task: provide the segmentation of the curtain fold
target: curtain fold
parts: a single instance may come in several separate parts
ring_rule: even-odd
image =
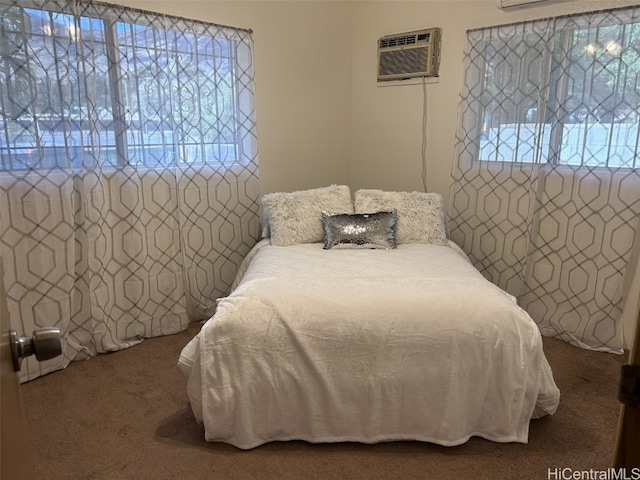
[[[469,31],[464,63],[465,79],[461,100],[456,163],[453,168],[450,195],[451,234],[486,277],[515,296],[538,324],[543,334],[559,337],[581,347],[622,353],[623,341],[620,320],[624,298],[623,285],[636,234],[640,209],[640,162],[638,144],[640,136],[640,94],[634,86],[640,71],[640,8],[623,9],[565,16]]]
[[[183,331],[189,321],[208,318],[215,309],[215,299],[229,292],[238,265],[259,236],[258,180],[251,31],[238,29],[95,2],[34,0],[30,3],[1,0],[0,47],[1,117],[0,164],[0,258],[4,265],[10,315],[15,328],[29,334],[38,326],[59,326],[63,335],[63,357],[39,363],[29,357],[22,365],[22,382],[64,367],[69,363],[135,345],[145,338]]]

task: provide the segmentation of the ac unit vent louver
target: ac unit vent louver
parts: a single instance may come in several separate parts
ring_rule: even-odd
[[[378,40],[378,81],[398,80],[421,76],[426,77],[438,75],[440,56],[440,45],[441,29],[437,28],[384,36]]]
[[[405,36],[386,38],[381,39],[380,44],[380,48],[387,48],[415,44],[416,42],[416,38],[415,34],[410,36]]]

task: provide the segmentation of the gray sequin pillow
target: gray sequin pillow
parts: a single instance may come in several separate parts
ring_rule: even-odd
[[[398,244],[406,244],[413,243],[447,245],[446,227],[442,195],[435,193],[409,192],[392,192],[377,190],[360,189],[355,194],[355,209],[357,213],[364,212],[397,210],[396,240]]]
[[[339,248],[359,248],[392,249],[396,248],[396,211],[386,211],[385,212],[352,214],[330,214],[326,212],[322,212],[322,218],[325,236],[324,243],[324,249]]]
[[[267,194],[262,197],[263,216],[263,236],[270,236],[272,245],[283,246],[308,243],[321,243],[324,239],[324,231],[322,221],[322,211],[339,214],[354,212],[350,189],[345,185],[332,185],[328,187],[285,193],[280,192]]]

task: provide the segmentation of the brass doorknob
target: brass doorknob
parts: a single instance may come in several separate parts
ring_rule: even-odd
[[[19,372],[21,367],[21,360],[34,354],[38,361],[42,361],[54,358],[62,353],[61,342],[60,329],[56,327],[43,327],[35,329],[32,336],[19,336],[13,328],[10,329],[10,344],[11,346],[14,371]]]

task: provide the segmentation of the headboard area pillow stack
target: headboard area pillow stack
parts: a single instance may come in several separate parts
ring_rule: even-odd
[[[342,248],[395,248],[397,244],[419,243],[443,245],[447,244],[446,222],[442,196],[436,193],[400,192],[366,189],[356,191],[352,202],[349,186],[343,185],[330,185],[332,186],[288,193],[279,192],[267,194],[262,197],[263,220],[263,237],[270,237],[272,245],[281,246],[309,243],[324,243],[326,249],[338,246]]]

